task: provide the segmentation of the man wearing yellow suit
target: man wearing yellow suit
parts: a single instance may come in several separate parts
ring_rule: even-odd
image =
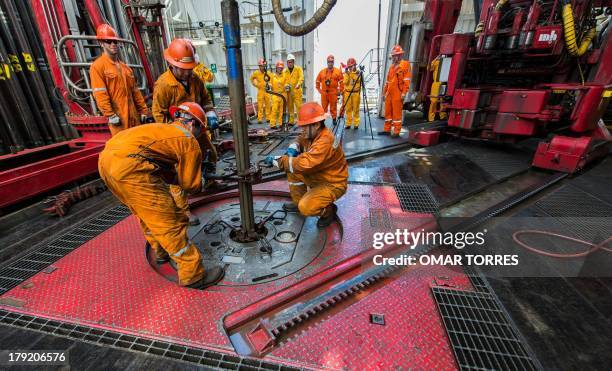
[[[283,74],[284,65],[283,61],[278,61],[275,67],[276,67],[274,75],[272,75],[271,83],[271,87],[272,91],[276,93],[281,94],[287,99],[286,83],[286,76],[287,75]],[[270,121],[270,128],[274,129],[282,125],[283,113],[283,99],[276,95],[271,95],[272,103],[272,111]]]
[[[262,57],[258,62],[258,70],[254,71],[250,77],[251,84],[257,88],[257,116],[258,124],[263,124],[264,114],[268,122],[270,120],[271,110],[271,98],[266,89],[266,85],[269,84],[269,80],[271,76],[270,72],[265,71],[266,62]],[[266,81],[266,74],[268,77],[268,81]]]
[[[361,80],[360,73],[356,67],[356,60],[353,58],[349,58],[347,62],[347,68],[343,77],[344,91],[345,119],[346,117],[345,128],[349,128],[358,129],[360,121],[359,111],[362,79]]]
[[[283,72],[285,79],[285,89],[287,93],[287,103],[288,121],[289,125],[294,125],[295,120],[297,120],[297,116],[302,104],[302,99],[304,79],[304,74],[302,68],[298,66],[295,66],[295,56],[292,54],[288,54],[287,59],[287,67]]]

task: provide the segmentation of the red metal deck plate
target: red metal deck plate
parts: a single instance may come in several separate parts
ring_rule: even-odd
[[[393,187],[351,185],[348,192],[338,203],[345,236],[340,240],[339,229],[331,229],[326,250],[307,267],[296,274],[269,283],[236,287],[220,286],[204,291],[180,288],[154,271],[145,259],[144,246],[145,242],[135,217],[129,217],[53,264],[57,269],[50,273],[40,273],[2,296],[23,301],[22,307],[0,306],[7,310],[135,335],[234,354],[233,349],[223,330],[222,318],[226,315],[345,259],[371,248],[372,233],[385,230],[371,225],[371,210],[388,210],[391,228],[419,229],[432,220],[431,215],[403,213]],[[443,268],[423,267],[407,271],[365,297],[322,321],[308,327],[265,357],[294,365],[319,368],[384,369],[408,366],[444,369],[456,367],[445,333],[430,292],[430,286],[436,277],[458,275]],[[287,190],[287,184],[284,180],[257,185],[256,189]],[[374,325],[369,322],[369,313],[385,314],[386,326]],[[466,276],[452,280],[464,289],[470,287]]]

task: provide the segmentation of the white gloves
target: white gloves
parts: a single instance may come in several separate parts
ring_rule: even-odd
[[[111,125],[116,126],[120,126],[120,119],[118,115],[116,114],[111,115],[113,116],[108,117],[108,123]]]

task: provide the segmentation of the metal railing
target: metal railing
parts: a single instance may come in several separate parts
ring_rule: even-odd
[[[92,56],[91,49],[100,48],[102,47],[95,43],[89,43],[89,41],[97,41],[96,36],[74,35],[67,35],[58,40],[55,50],[62,77],[68,89],[71,96],[78,100],[88,99],[92,109],[92,113],[96,113],[96,105],[93,97],[91,85],[89,78],[89,70],[92,64],[91,57],[87,57],[88,55]],[[129,67],[135,70],[135,75],[137,82],[137,88],[144,92],[147,88],[144,76],[144,66],[140,63],[131,63],[128,61],[137,59],[137,46],[133,41],[125,39],[118,39],[119,52],[121,60]],[[68,47],[67,42],[71,42],[75,52],[76,62],[66,60],[67,56],[65,51]],[[79,78],[75,80],[73,72],[76,67]],[[84,98],[83,94],[88,94]]]

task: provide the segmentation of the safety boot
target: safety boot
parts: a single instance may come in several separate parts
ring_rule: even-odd
[[[205,276],[200,280],[189,285],[187,285],[184,287],[195,289],[202,290],[214,285],[220,281],[224,276],[225,271],[223,267],[219,266],[212,266],[214,267],[205,268]]]
[[[289,212],[296,212],[298,211],[298,207],[295,203],[291,202],[285,202],[287,203],[283,203],[282,208],[284,211]]]
[[[337,124],[337,119],[334,118],[332,121],[333,123],[334,128]]]
[[[191,226],[199,225],[200,223],[200,221],[198,217],[190,212],[191,211],[187,211],[186,214],[188,216],[189,220],[188,224]]]
[[[324,228],[328,226],[336,219],[337,211],[337,207],[336,205],[332,203],[324,209],[323,215],[321,216],[317,222],[317,227],[322,228]]]

